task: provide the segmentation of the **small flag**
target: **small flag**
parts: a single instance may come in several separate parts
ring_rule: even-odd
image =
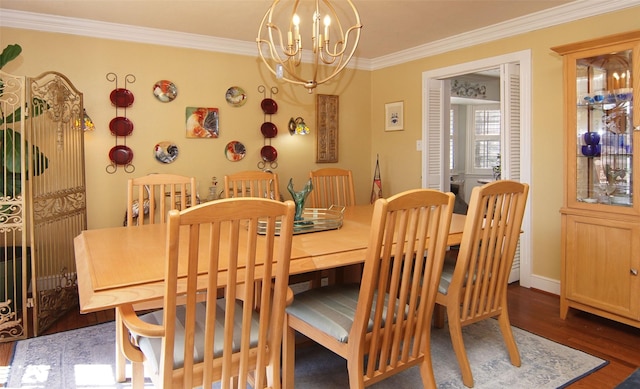
[[[380,172],[379,163],[379,158],[377,154],[376,164],[373,181],[371,193],[371,197],[370,201],[372,204],[379,198],[383,198],[382,192],[382,188]]]

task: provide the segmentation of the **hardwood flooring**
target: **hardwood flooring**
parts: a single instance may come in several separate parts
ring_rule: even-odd
[[[565,321],[559,318],[559,297],[538,290],[523,288],[516,284],[509,285],[508,293],[510,318],[513,325],[557,342],[586,352],[609,361],[608,365],[571,385],[570,389],[600,389],[613,388],[640,366],[640,329],[572,309]],[[70,312],[45,333],[48,334],[87,326],[113,320],[113,310],[83,315],[76,312]],[[0,366],[9,365],[13,350],[13,343],[0,343]]]

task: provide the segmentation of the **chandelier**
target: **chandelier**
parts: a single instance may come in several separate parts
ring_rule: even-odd
[[[290,12],[278,7],[281,0],[274,0],[261,22],[258,33],[257,42],[259,55],[269,69],[277,78],[294,84],[303,85],[311,94],[315,87],[330,80],[340,73],[352,58],[359,42],[362,25],[358,12],[351,0],[345,0],[353,16],[348,11],[341,13],[343,20],[349,19],[353,24],[345,30],[332,3],[337,3],[327,0],[314,0],[314,9],[308,9],[298,0],[294,0]],[[312,71],[303,75],[301,64],[303,53],[303,39],[305,48],[308,47]],[[302,37],[300,30],[311,35]],[[281,29],[278,24],[287,27]]]

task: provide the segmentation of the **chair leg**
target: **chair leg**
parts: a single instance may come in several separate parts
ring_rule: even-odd
[[[117,309],[116,308],[115,317],[115,321],[116,329],[115,333],[116,338],[115,351],[115,366],[116,382],[124,382],[126,379],[126,375],[125,370],[126,364],[125,357],[122,352],[122,347],[120,343],[123,339],[122,335],[123,331],[122,321]]]
[[[354,356],[347,359],[347,365],[349,381],[349,389],[364,389],[364,376],[362,360]]]
[[[433,317],[433,324],[435,328],[442,328],[444,327],[445,317],[445,313],[446,311],[444,306],[437,304],[436,304],[434,308]]]
[[[430,347],[429,345],[425,350],[425,357],[423,361],[420,365],[420,371],[424,389],[436,389],[437,387],[433,370],[432,360],[431,356]]]
[[[132,389],[144,389],[144,366],[142,362],[132,362]]]
[[[294,389],[295,358],[295,330],[289,327],[288,320],[288,315],[285,314],[283,339],[282,346],[283,351],[282,360],[282,389]]]
[[[461,330],[462,328],[458,315],[450,309],[447,310],[449,329],[453,348],[456,355],[461,372],[464,385],[470,388],[474,387],[473,377],[465,349]],[[454,307],[452,309],[461,309],[458,307]]]
[[[514,338],[507,310],[505,309],[506,305],[503,305],[502,313],[498,316],[498,320],[500,327],[508,352],[509,352],[510,360],[513,366],[520,367],[521,363],[520,356],[517,345]]]

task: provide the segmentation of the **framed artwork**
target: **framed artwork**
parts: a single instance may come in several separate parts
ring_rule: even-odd
[[[219,138],[219,115],[218,108],[188,107],[186,109],[186,138]]]
[[[398,102],[386,103],[385,106],[385,131],[398,131],[404,129],[403,106],[404,104],[402,100]]]
[[[338,162],[338,128],[339,120],[338,116],[339,104],[339,97],[336,95],[325,95],[317,94],[316,116],[317,150],[316,163],[333,163]]]

